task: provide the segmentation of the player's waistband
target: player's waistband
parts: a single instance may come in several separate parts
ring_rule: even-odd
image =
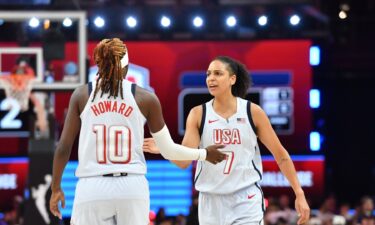
[[[128,173],[111,173],[102,175],[104,177],[117,177],[128,176]]]

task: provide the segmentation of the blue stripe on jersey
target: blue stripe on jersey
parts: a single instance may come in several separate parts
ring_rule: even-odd
[[[252,160],[252,164],[254,168],[257,172],[260,178],[261,181],[262,179],[262,175],[260,171],[255,165],[254,160]],[[255,145],[254,150],[255,148],[255,152],[257,151],[257,147]],[[253,154],[255,155],[255,153]]]
[[[202,137],[203,131],[205,123],[206,111],[206,103],[203,103],[202,106],[202,113],[201,124],[199,130],[199,135],[201,139]]]
[[[251,102],[249,101],[247,101],[247,104],[246,108],[248,119],[253,130],[256,135],[257,133],[257,131],[254,123],[252,118],[251,111]]]
[[[88,85],[88,95],[89,97],[92,91],[92,82],[89,82]]]
[[[262,176],[259,170],[255,165],[254,160],[252,160],[252,164],[254,168],[257,172],[260,178],[261,180],[262,178]]]
[[[198,164],[200,164],[200,170],[197,175],[194,181],[194,186],[199,177],[202,171],[202,167],[203,167],[202,163],[199,161],[198,160]]]
[[[257,182],[256,181],[255,186],[260,190],[262,197],[262,208],[263,214],[265,212],[264,201],[264,195],[262,190]]]
[[[135,97],[135,91],[136,85],[134,82],[131,86],[131,91],[134,97]]]

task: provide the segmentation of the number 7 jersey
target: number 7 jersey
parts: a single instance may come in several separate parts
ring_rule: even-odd
[[[94,90],[90,92],[88,101],[80,116],[81,120],[81,126],[78,150],[78,157],[79,163],[76,172],[76,177],[82,177],[97,176],[112,173],[125,173],[146,174],[146,165],[142,147],[144,138],[144,125],[146,120],[138,107],[134,97],[135,84],[133,84],[127,80],[123,80],[123,100],[120,94],[116,99],[112,96],[108,98],[109,94],[103,94],[102,97],[100,89],[92,102]],[[92,83],[92,89],[96,89],[95,88],[96,83]]]
[[[262,175],[262,167],[260,153],[257,141],[257,137],[255,131],[255,127],[252,121],[250,109],[250,102],[241,98],[237,98],[237,112],[228,119],[223,118],[215,112],[212,106],[214,101],[212,100],[202,105],[203,111],[201,126],[201,137],[200,148],[214,144],[223,144],[227,146],[220,150],[227,154],[226,160],[214,165],[206,161],[198,161],[195,176],[195,188],[199,191],[214,194],[229,194],[252,185],[261,179]]]

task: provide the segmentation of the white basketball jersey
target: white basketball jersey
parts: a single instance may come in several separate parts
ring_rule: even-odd
[[[93,102],[92,100],[96,83],[93,82],[92,87],[93,87],[86,105],[80,116],[81,118],[81,127],[79,140],[78,155],[79,163],[76,172],[77,177],[97,176],[112,173],[127,172],[125,173],[146,174],[146,165],[142,147],[144,138],[144,125],[146,120],[138,107],[132,92],[132,83],[123,79],[123,100],[120,94],[116,99],[112,96],[108,98],[109,94],[104,94],[100,97],[102,91],[98,91]]]
[[[203,112],[202,122],[203,130],[202,130],[200,147],[203,148],[213,144],[223,144],[227,146],[220,151],[227,153],[227,159],[215,165],[205,161],[198,161],[195,176],[195,187],[198,191],[216,194],[229,194],[250,186],[261,179],[262,173],[262,167],[260,153],[257,141],[257,137],[253,128],[250,110],[248,110],[250,106],[250,102],[241,98],[237,98],[237,109],[236,113],[226,120],[216,113],[213,108],[213,100],[205,103],[206,113]]]

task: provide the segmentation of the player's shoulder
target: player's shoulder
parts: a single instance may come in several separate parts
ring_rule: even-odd
[[[264,111],[258,104],[252,103],[251,103],[250,107],[251,115],[252,119],[254,122],[255,127],[259,127],[261,124],[265,124],[263,123],[268,120],[268,117]]]
[[[138,103],[138,101],[152,102],[157,101],[158,101],[158,97],[155,94],[148,90],[137,85],[135,85],[135,91],[134,95]]]
[[[134,98],[138,106],[144,115],[149,115],[147,114],[151,111],[149,110],[156,110],[161,107],[160,102],[157,96],[152,92],[148,90],[137,85],[136,84],[134,93]]]
[[[88,96],[88,84],[85,84],[81,85],[76,88],[75,89],[72,94],[72,98],[82,98],[86,96]]]
[[[263,109],[257,104],[256,104],[252,102],[251,101],[250,107],[251,113],[252,115],[256,115],[259,114],[264,113]]]
[[[195,106],[190,110],[190,112],[188,118],[188,122],[192,122],[192,123],[200,125],[201,120],[203,113],[203,104]]]
[[[203,104],[195,106],[190,110],[190,114],[197,115],[197,116],[202,115],[203,111]]]
[[[77,107],[80,113],[83,109],[86,104],[89,97],[88,90],[88,85],[86,84],[83,85],[81,85],[76,88],[75,89],[72,94],[70,100],[70,104],[69,102],[70,107]]]

